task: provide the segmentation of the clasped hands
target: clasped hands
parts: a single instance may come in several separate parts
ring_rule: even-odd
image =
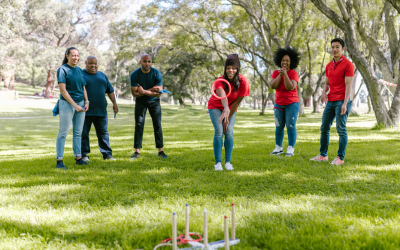
[[[281,74],[279,75],[287,75],[287,71],[286,68],[282,68],[277,71]]]

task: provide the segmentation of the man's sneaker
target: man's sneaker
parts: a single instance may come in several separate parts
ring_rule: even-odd
[[[66,166],[64,165],[62,159],[61,161],[57,161],[57,163],[56,168],[61,169],[67,170]]]
[[[78,160],[76,158],[76,163],[74,164],[79,165],[89,165],[89,163],[82,160],[84,159],[82,158]]]
[[[225,169],[228,170],[234,170],[234,169],[230,162],[226,162],[225,165]]]
[[[218,162],[218,163],[214,165],[215,169],[215,170],[220,171],[224,170],[223,169],[222,166],[220,162]]]
[[[167,158],[169,157],[163,152],[165,151],[161,151],[158,153],[158,157],[166,159]]]
[[[134,160],[140,157],[140,153],[136,152],[135,151],[131,158],[133,160]]]
[[[269,154],[272,155],[279,155],[283,153],[283,151],[282,147],[281,147],[277,145],[275,145],[275,149],[273,150],[274,151]]]
[[[339,156],[338,155],[334,160],[330,162],[330,164],[335,165],[340,165],[344,163],[344,160],[341,160]]]
[[[315,157],[311,159],[309,160],[311,161],[328,161],[328,156],[325,156],[319,155]]]
[[[117,160],[111,156],[106,156],[108,157],[104,158],[104,160],[108,160],[115,161]]]
[[[84,156],[83,158],[82,156],[82,160],[86,162],[90,161],[88,156]]]
[[[292,146],[288,146],[287,149],[286,157],[287,156],[289,157],[294,156],[294,148]]]

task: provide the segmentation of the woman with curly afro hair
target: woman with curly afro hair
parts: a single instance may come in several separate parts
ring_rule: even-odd
[[[274,111],[276,129],[275,132],[275,139],[276,143],[275,148],[271,154],[272,155],[279,155],[283,153],[282,147],[284,135],[284,127],[287,126],[288,140],[288,144],[286,156],[294,156],[294,148],[297,136],[296,123],[299,111],[299,100],[297,92],[297,84],[299,80],[298,74],[294,69],[298,66],[300,59],[300,54],[294,49],[288,46],[287,47],[278,49],[274,54],[274,62],[279,69],[274,71],[272,75],[270,84],[271,88],[276,89]]]

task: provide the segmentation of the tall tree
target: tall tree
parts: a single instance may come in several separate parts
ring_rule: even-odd
[[[394,0],[389,1],[374,1],[374,2],[358,0],[335,0],[339,9],[339,13],[329,6],[323,0],[310,0],[314,5],[339,28],[345,33],[345,37],[346,47],[350,54],[351,58],[361,74],[364,80],[370,95],[377,122],[388,126],[397,125],[399,120],[400,112],[400,87],[399,76],[400,50],[399,37],[395,31],[394,22],[394,7],[400,13],[398,1]],[[368,57],[373,58],[374,62],[378,65],[383,74],[383,78],[387,81],[398,83],[391,106],[389,110],[386,107],[380,92],[380,85],[374,69],[369,63]],[[387,38],[387,46],[381,46],[378,41],[381,34],[385,35]],[[383,15],[385,18],[385,26],[379,25],[382,21]],[[386,58],[385,54],[388,50],[391,58]],[[370,55],[366,55],[364,51],[368,51]]]

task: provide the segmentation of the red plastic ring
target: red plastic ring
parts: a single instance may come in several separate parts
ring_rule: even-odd
[[[212,83],[211,91],[215,98],[216,97],[218,99],[223,99],[228,98],[228,97],[231,93],[231,87],[229,81],[228,81],[225,79],[216,79],[218,80],[214,81],[213,85]],[[227,83],[229,90],[227,95],[225,96],[227,97],[219,97],[215,92],[214,85],[215,87],[215,85],[218,81],[222,81],[226,83]]]

